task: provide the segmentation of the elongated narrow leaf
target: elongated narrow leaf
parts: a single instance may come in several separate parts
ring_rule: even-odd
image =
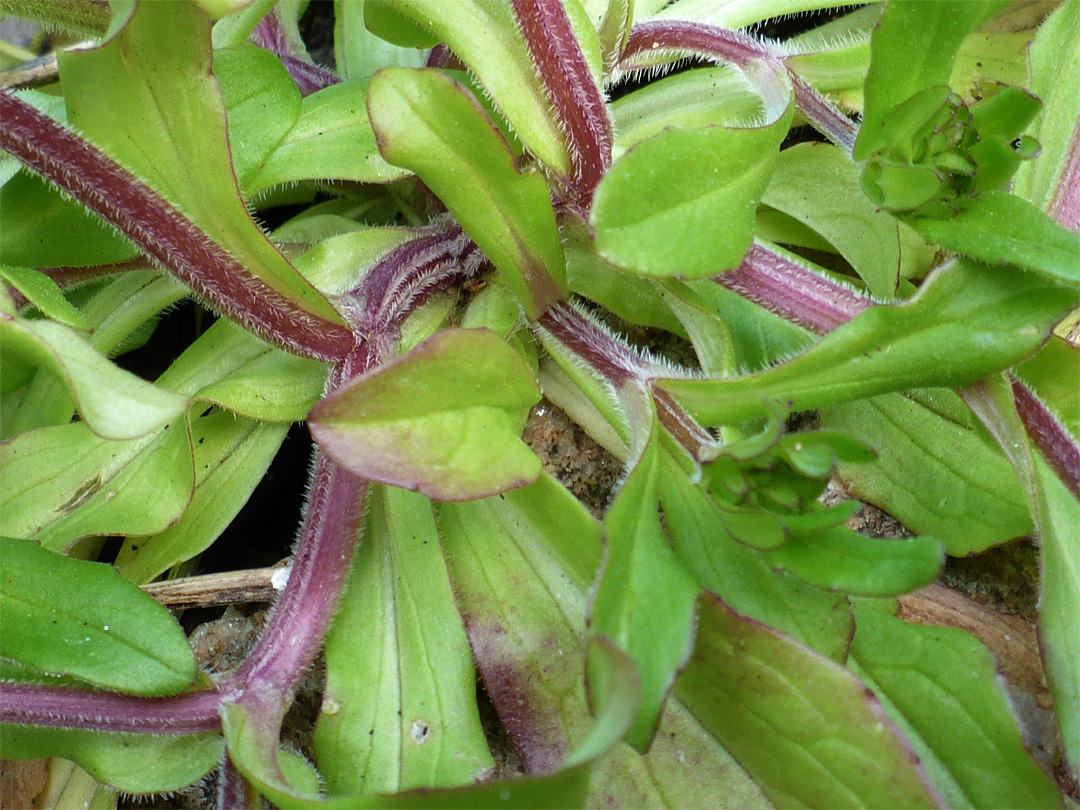
[[[952,392],[940,390],[885,395],[821,410],[823,426],[841,430],[873,447],[879,458],[867,464],[839,464],[839,476],[853,496],[883,508],[911,530],[940,538],[950,556],[967,556],[1031,532],[1032,526],[1022,491],[1004,454],[973,427],[971,411]]]
[[[163,532],[145,537],[126,538],[114,564],[125,578],[139,584],[147,583],[177,564],[193,558],[208,548],[237,515],[263,477],[284,439],[289,425],[281,423],[261,424],[226,413],[213,413],[193,421],[192,432],[196,485],[190,501],[179,520]]]
[[[30,268],[4,266],[0,268],[0,276],[22,294],[30,304],[37,308],[44,315],[66,326],[82,331],[87,331],[91,328],[84,315],[75,308],[65,297],[54,280],[45,274]]]
[[[1080,767],[1080,647],[1075,634],[1076,618],[1080,613],[1080,549],[1076,541],[1076,528],[1080,523],[1080,502],[1041,458],[1035,458],[1034,465],[1038,489],[1039,517],[1038,525],[1042,548],[1039,627],[1046,661],[1047,677],[1055,702],[1067,758],[1073,767]]]
[[[472,659],[465,631],[456,606],[429,501],[396,488],[372,487],[367,528],[327,641],[327,686],[315,735],[315,752],[329,794],[390,793],[422,787],[440,788],[474,783],[485,777],[495,767],[480,724]]]
[[[920,90],[948,83],[956,55],[966,36],[1004,6],[1008,0],[974,3],[964,1],[927,3],[916,0],[890,3],[873,34],[871,42],[871,60],[865,86],[864,118],[852,155],[858,161],[887,143],[882,124],[893,110]]]
[[[54,159],[74,163],[63,170],[75,189],[86,187],[86,204],[99,205],[99,211],[143,248],[226,311],[271,339],[300,351],[333,358],[343,355],[352,343],[340,315],[282,256],[251,219],[240,197],[233,174],[221,93],[211,74],[210,21],[195,5],[182,3],[141,5],[118,32],[101,47],[61,53],[60,58],[65,98],[78,100],[68,110],[70,122],[141,181],[106,163],[92,148],[72,152]],[[120,191],[130,203],[131,211],[115,207]],[[128,122],[122,129],[115,126],[119,116]]]
[[[96,779],[131,794],[163,793],[182,789],[203,777],[221,762],[224,745],[219,733],[180,735],[142,735],[5,724],[0,726],[0,739],[3,745],[5,759],[19,760],[46,757],[62,757],[76,762]]]
[[[638,665],[642,679],[642,704],[627,741],[639,751],[648,751],[667,696],[692,646],[695,608],[699,589],[672,551],[660,523],[658,482],[660,470],[659,430],[654,426],[642,455],[624,483],[604,519],[607,550],[604,566],[591,607],[590,628],[593,636],[607,639],[627,650]]]
[[[590,215],[599,255],[616,265],[649,276],[699,278],[736,267],[752,242],[755,209],[775,165],[778,147],[787,131],[793,107],[786,76],[762,75],[770,83],[765,125],[754,128],[709,127],[667,130],[638,143],[616,162],[598,186]]]
[[[787,544],[766,554],[770,563],[820,587],[869,596],[890,596],[915,590],[934,581],[945,561],[941,543],[933,537],[923,536],[901,539],[874,539],[862,536],[842,525],[816,532],[794,533]]]
[[[504,0],[465,0],[452,4],[437,0],[391,0],[392,5],[435,33],[442,42],[470,68],[494,99],[496,105],[530,151],[559,174],[568,177],[573,169],[566,142],[553,114],[526,44],[512,13],[510,4]]]
[[[0,445],[5,484],[0,493],[0,534],[34,540],[53,551],[64,551],[78,538],[93,535],[141,535],[163,531],[178,519],[191,498],[194,473],[190,439],[183,423],[175,423],[160,433],[136,440],[107,441],[93,435],[82,422],[30,431]]]
[[[300,117],[277,148],[264,162],[252,181],[251,192],[256,193],[272,186],[307,180],[338,180],[371,183],[384,183],[399,179],[409,173],[387,163],[379,152],[374,132],[368,119],[366,104],[367,81],[352,81],[333,85],[303,99]]]
[[[1029,132],[1039,141],[1041,151],[1037,158],[1022,163],[1014,177],[1013,192],[1055,216],[1062,224],[1075,230],[1077,222],[1067,223],[1055,214],[1067,196],[1069,186],[1076,187],[1075,175],[1069,177],[1070,165],[1076,171],[1078,130],[1077,121],[1080,116],[1080,89],[1075,82],[1060,80],[1064,76],[1076,75],[1080,70],[1080,6],[1064,2],[1040,27],[1030,47],[1031,89],[1044,103]]]
[[[851,650],[851,668],[874,690],[890,717],[906,734],[933,783],[950,807],[995,808],[1002,807],[1061,808],[1060,793],[1027,753],[992,656],[978,641],[957,628],[912,625],[894,618],[895,602],[887,601],[855,600],[856,631]]]
[[[1080,284],[1080,239],[1024,199],[1001,191],[989,191],[981,195],[951,219],[911,218],[906,221],[923,237],[948,249],[991,264],[1010,263],[1034,270],[1051,278],[1075,286]]]
[[[783,807],[807,807],[931,808],[941,806],[914,754],[868,689],[841,666],[813,652],[771,628],[737,614],[715,597],[702,600],[697,644],[677,687],[677,694],[702,722],[753,776],[773,803]]]
[[[1069,296],[1059,287],[1029,274],[957,261],[940,270],[905,305],[873,307],[837,329],[799,357],[768,370],[728,380],[664,380],[660,387],[677,396],[692,415],[708,424],[733,423],[766,413],[765,401],[778,400],[798,410],[839,403],[883,393],[923,386],[954,386],[966,384],[1017,362],[1041,346],[1053,325],[1074,306]]]
[[[47,321],[25,321],[0,315],[0,335],[3,351],[32,358],[64,380],[79,412],[87,426],[102,438],[119,440],[139,438],[165,425],[182,413],[187,404],[184,398],[155,386],[116,366],[95,351],[86,339],[63,325]]]
[[[566,757],[559,769],[550,774],[491,782],[475,786],[429,790],[424,789],[394,794],[355,794],[329,798],[302,794],[281,779],[275,764],[262,761],[249,741],[251,737],[246,727],[252,720],[243,707],[233,705],[223,708],[223,722],[230,754],[237,766],[263,794],[282,807],[313,808],[379,808],[424,809],[435,805],[446,808],[495,808],[506,807],[549,808],[584,807],[592,764],[611,750],[628,730],[639,695],[633,663],[615,648],[600,645],[597,652],[597,667],[609,685],[607,702],[598,708],[595,723],[581,743]]]
[[[601,526],[554,480],[546,476],[532,486],[478,502],[439,505],[439,527],[458,602],[486,690],[515,748],[520,752],[527,774],[550,771],[591,724],[582,677],[586,658],[586,595],[601,562]],[[649,754],[641,756],[624,743],[594,766],[586,807],[607,803],[619,806],[762,807],[768,805],[759,789],[681,704],[669,699]]]
[[[531,318],[536,318],[553,302],[565,295],[565,262],[546,183],[538,173],[518,173],[508,144],[462,85],[434,70],[385,69],[374,77],[369,88],[368,109],[381,151],[389,162],[412,170],[435,192],[468,233],[501,272]]]
[[[365,478],[411,489],[441,500],[465,500],[494,494],[532,482],[540,473],[540,461],[519,438],[530,408],[541,398],[531,371],[516,350],[487,330],[452,330],[439,333],[405,356],[356,379],[324,399],[312,412],[308,424],[319,445],[341,465]]]
[[[167,611],[148,596],[119,576],[111,566],[68,558],[45,550],[30,541],[3,538],[0,583],[0,615],[4,630],[0,643],[0,655],[49,673],[73,676],[99,686],[136,695],[155,696],[177,693],[190,685],[196,676],[195,660],[182,629]]]

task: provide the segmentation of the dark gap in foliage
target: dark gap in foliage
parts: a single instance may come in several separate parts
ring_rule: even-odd
[[[322,66],[337,70],[334,54],[333,36],[334,22],[334,7],[333,0],[311,0],[307,10],[299,20],[300,33],[314,62]]]
[[[858,3],[840,7],[794,15],[787,15],[765,20],[751,28],[755,35],[761,37],[769,39],[787,39],[810,31],[832,20],[846,15],[868,4],[862,3]]]
[[[298,424],[291,427],[281,448],[249,500],[222,535],[201,557],[198,573],[206,573],[272,566],[290,553],[295,527],[299,525],[305,495],[312,442],[305,425]]]
[[[167,369],[182,352],[213,324],[217,317],[214,313],[188,297],[161,315],[149,340],[143,345],[114,359],[118,366],[147,380],[154,380]]]

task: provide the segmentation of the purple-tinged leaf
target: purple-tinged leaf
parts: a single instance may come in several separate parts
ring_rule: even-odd
[[[107,692],[93,692],[39,685],[7,682],[0,692],[0,722],[88,729],[98,731],[140,732],[156,734],[189,734],[220,729],[218,710],[222,697],[215,691],[200,691],[162,698],[142,698]]]
[[[1044,456],[1050,466],[1076,498],[1080,500],[1080,448],[1076,440],[1023,382],[1012,377],[1011,386],[1018,414],[1030,439]]]
[[[324,399],[309,415],[309,428],[323,451],[354,473],[376,481],[415,490],[437,500],[469,500],[496,494],[533,482],[540,473],[540,461],[519,438],[530,409],[541,397],[529,366],[515,349],[488,330],[452,330],[440,332],[404,356],[353,380]]]
[[[715,282],[790,321],[819,334],[826,334],[874,305],[873,301],[852,290],[804,268],[778,250],[756,242],[750,249],[737,269],[714,277]]]
[[[570,23],[566,10],[561,0],[512,0],[514,12],[542,83],[566,138],[568,150],[574,166],[572,193],[581,204],[588,207],[593,191],[611,162],[612,142],[612,126],[600,88],[592,75]]]
[[[888,718],[874,694],[842,666],[814,652],[768,626],[738,614],[714,596],[702,599],[696,647],[677,685],[676,694],[755,779],[777,806],[896,808],[934,808],[942,806],[909,745]]]
[[[261,20],[252,33],[251,40],[257,45],[275,54],[283,63],[303,97],[340,82],[339,78],[330,71],[313,63],[307,53],[295,47],[288,36],[280,17],[281,9],[274,9]]]
[[[725,61],[743,69],[755,61],[782,64],[780,57],[772,53],[765,44],[749,35],[715,26],[691,21],[659,20],[639,24],[632,28],[619,65],[625,71],[644,69],[656,65],[658,56],[663,62],[671,62],[689,54]],[[839,146],[850,152],[855,142],[856,130],[854,124],[794,71],[787,70],[797,107],[815,128]]]
[[[8,92],[0,90],[0,146],[108,221],[159,263],[171,270],[196,293],[264,338],[292,351],[326,360],[345,355],[353,340],[346,327],[305,310],[250,273],[162,197],[106,155]]]
[[[1071,140],[1064,167],[1051,204],[1051,211],[1054,218],[1060,225],[1073,232],[1080,230],[1080,122],[1079,120]]]

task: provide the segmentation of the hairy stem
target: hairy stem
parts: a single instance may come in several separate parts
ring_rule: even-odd
[[[281,22],[279,9],[274,9],[261,20],[252,32],[251,41],[258,46],[274,53],[283,63],[303,98],[329,86],[339,83],[340,79],[330,71],[315,64],[308,59],[306,53],[297,53],[290,45],[287,34]]]
[[[541,80],[567,142],[574,168],[573,193],[579,203],[587,207],[597,184],[610,164],[612,155],[612,127],[602,93],[590,71],[561,0],[511,0],[514,12]]]
[[[198,295],[269,342],[296,353],[322,360],[336,360],[346,357],[356,343],[347,327],[301,309],[235,260],[162,197],[104,153],[9,92],[0,89],[0,147],[110,223],[156,261],[174,273]]]
[[[715,282],[790,321],[819,334],[827,333],[874,305],[873,301],[802,267],[760,244],[753,244],[737,269],[714,277]]]
[[[106,692],[86,691],[34,684],[5,683],[0,691],[0,722],[111,731],[163,734],[188,734],[220,729],[218,710],[222,696],[216,691],[202,691],[161,698],[142,698]]]
[[[755,61],[762,61],[784,66],[791,81],[796,106],[813,127],[850,154],[857,133],[854,123],[792,70],[788,69],[781,56],[772,53],[765,44],[749,35],[706,24],[688,21],[664,21],[643,22],[632,29],[620,63],[621,70],[630,71],[653,67],[657,52],[670,54],[669,61],[688,54],[725,61],[742,68]]]

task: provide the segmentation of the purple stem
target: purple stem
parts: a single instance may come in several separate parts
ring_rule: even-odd
[[[1067,229],[1076,232],[1080,227],[1080,120],[1078,120],[1073,132],[1061,177],[1056,188],[1050,212],[1057,222]]]
[[[572,181],[577,202],[587,207],[597,184],[611,163],[612,151],[612,126],[601,90],[592,76],[561,0],[511,0],[511,4],[542,83],[566,139],[574,170]]]
[[[652,378],[664,375],[664,371],[576,309],[565,302],[559,302],[551,307],[537,322],[537,326],[566,347],[617,388],[630,383],[647,389]],[[696,459],[701,459],[700,451],[713,443],[713,437],[698,423],[666,392],[654,388],[652,392],[659,422],[680,445]]]
[[[302,309],[252,273],[210,239],[200,229],[153,190],[105,154],[13,94],[0,89],[0,147],[110,223],[162,266],[166,267],[198,295],[269,342],[299,354],[322,360],[337,360],[347,356],[356,344],[348,328]]]
[[[688,21],[651,21],[632,27],[620,64],[621,69],[628,71],[651,68],[654,64],[648,59],[640,59],[658,51],[692,54],[725,61],[742,68],[752,61],[766,61],[784,66],[791,81],[796,105],[807,120],[820,132],[850,153],[857,133],[854,124],[794,71],[788,68],[781,57],[770,52],[764,44],[749,35],[706,24]]]
[[[223,755],[222,762],[218,772],[217,810],[242,810],[258,807],[257,794],[252,785],[237,769],[226,751]]]
[[[873,301],[804,268],[761,245],[753,244],[737,269],[714,277],[715,282],[790,321],[819,334],[827,333],[874,305]]]
[[[1025,384],[1014,377],[1010,377],[1012,390],[1018,414],[1030,439],[1042,454],[1050,466],[1075,497],[1080,501],[1080,447],[1069,433],[1031,390]]]
[[[310,492],[288,582],[256,646],[241,666],[220,686],[233,702],[275,705],[283,715],[293,691],[314,659],[323,640],[346,577],[366,502],[368,483],[341,468],[321,452],[316,452]],[[376,366],[378,358],[370,351],[367,343],[361,343],[356,353],[333,369],[329,390]]]
[[[420,237],[397,247],[375,265],[358,288],[347,295],[355,304],[357,312],[354,316],[356,327],[364,338],[376,342],[394,340],[405,318],[435,293],[447,289],[475,275],[486,262],[486,257],[469,237],[455,224],[448,229]],[[383,355],[388,347],[379,346],[379,353]]]
[[[261,20],[252,33],[250,39],[256,45],[272,52],[281,60],[292,78],[303,98],[329,86],[339,83],[340,79],[330,71],[311,62],[306,53],[296,53],[290,46],[278,9],[274,9]]]
[[[431,50],[426,61],[425,66],[431,68],[435,68],[451,70],[467,70],[467,67],[453,51],[447,45],[439,43]]]
[[[34,684],[4,683],[0,695],[0,722],[124,732],[163,734],[186,734],[217,730],[221,727],[218,711],[222,696],[216,691],[201,691],[160,698],[143,698],[105,692],[85,691]]]

